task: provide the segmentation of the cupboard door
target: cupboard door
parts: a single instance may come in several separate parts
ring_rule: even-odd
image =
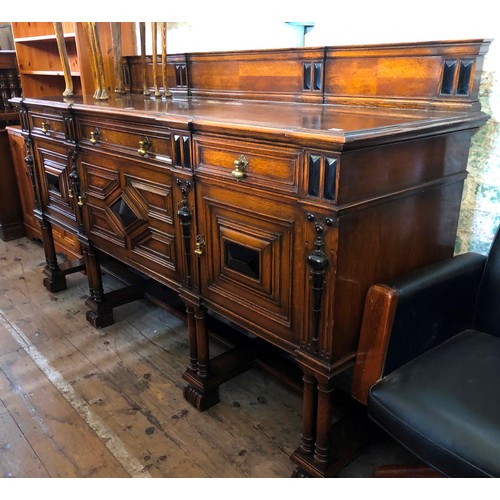
[[[89,237],[100,249],[125,262],[133,264],[150,276],[165,284],[177,286],[180,281],[180,270],[178,266],[180,251],[178,247],[180,243],[176,235],[172,181],[172,174],[168,169],[152,167],[143,162],[137,162],[103,154],[83,151],[80,158],[80,165],[84,203],[84,212],[85,226]]]
[[[70,164],[72,153],[68,148],[61,144],[55,142],[47,141],[37,138],[34,142],[37,159],[36,164],[39,170],[40,193],[42,198],[43,209],[51,221],[55,224],[66,230],[77,232],[77,225],[75,211],[75,205],[71,189],[71,183],[69,175],[71,171],[71,164]]]
[[[252,330],[279,346],[292,352],[298,341],[297,311],[301,306],[297,294],[303,274],[301,263],[301,249],[297,244],[297,228],[295,207],[284,203],[276,204],[267,198],[256,195],[247,196],[218,187],[200,184],[197,185],[199,234],[196,239],[202,244],[200,259],[201,281],[201,293],[212,309],[230,318],[245,328]]]

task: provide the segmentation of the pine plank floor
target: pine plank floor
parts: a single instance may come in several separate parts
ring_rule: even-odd
[[[301,419],[301,401],[299,395],[258,368],[252,369],[221,386],[221,402],[202,414],[191,407],[182,396],[182,374],[189,358],[185,321],[142,299],[115,309],[115,324],[100,330],[95,329],[85,320],[87,289],[87,279],[82,273],[68,276],[68,289],[57,294],[50,293],[42,285],[44,258],[41,244],[22,238],[11,242],[0,241],[0,477],[41,478],[289,478],[294,467],[288,457],[298,445]],[[341,473],[341,477],[369,477],[374,466],[383,463],[401,451],[382,441],[368,448],[366,453]],[[111,277],[104,276],[106,291],[120,285]]]

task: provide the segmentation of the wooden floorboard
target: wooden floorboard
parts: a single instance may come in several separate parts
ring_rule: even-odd
[[[294,468],[289,457],[297,446],[300,435],[301,395],[259,368],[253,368],[220,386],[220,403],[201,414],[182,397],[183,375],[189,355],[185,320],[143,299],[114,309],[115,324],[100,330],[93,328],[85,319],[88,292],[86,275],[78,273],[67,276],[68,289],[56,294],[47,291],[42,284],[45,261],[41,244],[22,238],[8,242],[0,241],[0,477],[37,478],[57,477],[72,478],[289,478]],[[369,447],[362,456],[339,473],[339,477],[370,477],[373,469],[380,465],[408,460],[408,454],[386,440]],[[118,289],[120,283],[107,274],[104,278],[106,290]],[[211,355],[223,352],[223,346],[211,340]]]
[[[84,303],[88,293],[86,276],[79,273],[67,277],[68,289],[54,295],[42,286],[44,259],[41,245],[23,238],[0,243],[0,476],[19,477],[251,477],[289,477],[294,467],[289,458],[300,436],[300,396],[256,367],[221,386],[221,402],[202,414],[185,402],[182,393],[182,375],[188,360],[187,327],[183,320],[146,301],[142,300],[115,309],[115,324],[98,331],[86,322]],[[114,289],[120,285],[112,277],[105,276],[106,289]],[[212,349],[215,354],[222,348],[214,343]]]

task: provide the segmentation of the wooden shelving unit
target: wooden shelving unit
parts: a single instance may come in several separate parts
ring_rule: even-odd
[[[29,97],[60,96],[65,88],[64,77],[56,40],[53,23],[49,22],[11,22],[20,75],[24,96]],[[72,22],[63,22],[63,28],[75,95],[90,94],[94,93],[93,78],[89,60],[89,50],[82,23]],[[102,22],[98,24],[107,87],[110,92],[114,84],[111,32],[109,23]],[[122,42],[124,54],[133,53],[132,42],[132,23],[122,23]]]

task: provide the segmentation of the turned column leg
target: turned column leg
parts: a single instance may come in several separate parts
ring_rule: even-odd
[[[209,335],[206,320],[206,308],[197,304],[196,306],[187,305],[188,317],[188,331],[190,346],[190,363],[183,375],[184,380],[189,384],[185,386],[183,393],[186,400],[199,410],[204,411],[219,402],[219,386],[221,381],[216,378],[210,376]]]
[[[189,361],[188,370],[193,373],[198,373],[198,356],[197,347],[196,330],[195,315],[194,308],[188,305],[186,308],[187,318],[188,333],[189,349]]]
[[[298,466],[292,477],[324,477],[331,465],[331,455],[333,407],[333,383],[328,379],[317,375],[308,368],[304,368],[301,444],[291,457]]]
[[[313,453],[314,449],[316,430],[316,407],[317,403],[316,392],[316,379],[310,374],[304,372],[303,380],[304,384],[303,389],[303,413],[302,422],[301,445],[301,450],[305,453]]]
[[[43,272],[46,277],[44,278],[43,283],[44,285],[49,291],[55,293],[67,289],[67,285],[65,275],[61,273],[61,271],[57,259],[51,224],[43,216],[39,219],[39,223],[42,234],[42,238],[46,262],[46,265]]]
[[[318,393],[316,439],[314,455],[314,459],[321,464],[327,465],[330,456],[330,438],[332,423],[333,408],[332,399],[333,385],[328,382],[324,383],[320,382],[318,385]]]
[[[100,328],[111,325],[114,321],[113,314],[113,307],[105,299],[102,280],[102,274],[97,251],[92,245],[84,245],[82,247],[87,273],[90,297],[86,302],[88,309],[86,316],[87,320],[96,328]]]
[[[334,384],[330,378],[321,374],[317,374],[309,367],[303,367],[304,373],[302,436],[300,445],[291,456],[291,460],[297,465],[292,477],[333,477],[349,463],[350,463],[369,441],[372,433],[367,423],[365,408],[361,408],[339,392],[337,398],[334,392]],[[333,423],[334,412],[337,415]]]
[[[195,309],[196,329],[197,356],[198,366],[198,376],[205,379],[208,375],[209,367],[209,345],[208,332],[206,322],[206,309],[203,307],[199,307]]]

